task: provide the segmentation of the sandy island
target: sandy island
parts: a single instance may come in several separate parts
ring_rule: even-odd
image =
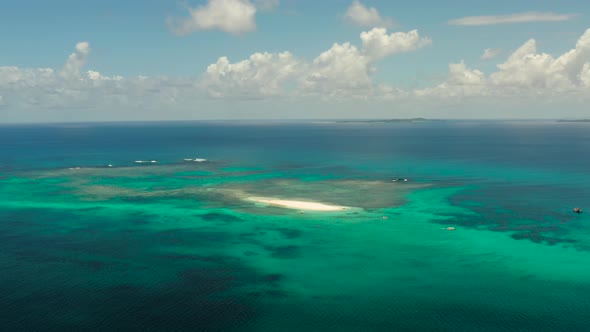
[[[248,197],[247,200],[285,208],[302,210],[323,211],[340,211],[348,209],[350,207],[322,204],[324,203],[302,201],[290,200],[286,200],[270,198],[260,197]]]

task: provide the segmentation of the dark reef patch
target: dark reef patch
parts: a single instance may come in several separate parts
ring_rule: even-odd
[[[242,279],[238,278],[238,271],[236,269],[228,268],[193,268],[179,272],[179,276],[183,283],[189,285],[190,291],[198,294],[199,295],[217,293],[227,291],[237,285],[247,283]]]
[[[224,232],[212,231],[195,231],[183,229],[172,229],[155,233],[154,236],[157,241],[164,244],[177,245],[185,245],[193,247],[201,247],[209,245],[219,244],[220,242],[224,242],[230,239],[230,234]]]
[[[538,202],[552,201],[551,191],[539,186],[521,185],[497,184],[478,189],[469,190],[456,194],[450,198],[451,203],[473,211],[475,214],[464,215],[448,214],[438,214],[447,218],[438,222],[446,225],[450,224],[465,227],[482,228],[492,231],[509,233],[512,238],[518,240],[529,240],[536,243],[549,245],[577,243],[576,239],[568,238],[570,229],[563,226],[573,220],[575,216],[559,209],[546,204],[538,204]],[[508,192],[512,199],[506,200],[505,198]],[[530,208],[531,204],[536,205],[535,209]],[[580,246],[579,250],[583,250]]]
[[[274,229],[281,234],[284,238],[289,239],[293,239],[301,237],[301,236],[303,232],[299,230],[295,229],[283,228]]]
[[[103,330],[132,331],[213,331],[232,330],[259,318],[257,299],[247,296],[245,289],[259,289],[266,298],[283,296],[277,286],[281,277],[258,272],[244,265],[236,258],[203,254],[198,251],[230,243],[233,238],[232,234],[216,231],[199,231],[191,229],[176,229],[160,231],[137,227],[134,233],[124,232],[117,225],[129,226],[129,221],[138,218],[152,218],[149,214],[93,216],[69,212],[38,209],[24,210],[6,210],[0,213],[0,219],[12,221],[0,223],[0,249],[5,260],[1,266],[5,273],[0,274],[0,283],[4,292],[0,299],[0,307],[11,309],[0,312],[0,326],[8,331],[90,331]],[[196,254],[160,252],[161,245],[168,247],[182,246],[196,250]]]
[[[193,254],[176,254],[171,253],[167,254],[157,255],[156,258],[157,258],[169,261],[197,261],[202,262],[219,263],[223,262],[226,258],[221,256],[209,256]]]
[[[208,221],[220,221],[228,223],[241,222],[245,221],[244,220],[244,219],[231,215],[222,213],[206,213],[208,214],[196,215],[198,216],[202,219]]]
[[[263,281],[267,282],[272,283],[280,281],[284,279],[284,275],[280,274],[270,274],[263,277]]]
[[[11,331],[62,331],[66,330],[85,331],[109,330],[126,331],[219,331],[233,329],[258,317],[255,303],[247,297],[237,294],[219,295],[218,290],[230,290],[224,278],[219,279],[214,275],[205,279],[192,277],[177,283],[166,284],[155,288],[149,288],[127,284],[116,285],[100,289],[86,290],[54,289],[37,291],[10,301],[0,298],[0,305],[11,305],[11,317],[0,312],[0,325]],[[192,284],[195,280],[206,284]]]
[[[542,243],[550,245],[555,245],[559,243],[576,243],[577,241],[570,239],[564,239],[546,236],[541,234],[541,232],[535,231],[530,231],[526,232],[521,232],[510,235],[513,239],[518,240],[528,239],[536,243]]]
[[[300,247],[298,246],[293,245],[290,245],[286,246],[264,246],[264,248],[270,252],[272,257],[282,259],[291,259],[296,258],[300,256]]]

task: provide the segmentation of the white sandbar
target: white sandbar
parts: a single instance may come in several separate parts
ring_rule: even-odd
[[[316,202],[300,201],[292,200],[286,200],[270,198],[260,197],[248,197],[247,200],[271,205],[285,208],[302,210],[325,211],[340,211],[344,210],[349,209],[349,207],[343,206],[330,205]]]

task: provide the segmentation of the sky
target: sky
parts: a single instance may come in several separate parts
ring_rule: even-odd
[[[0,11],[0,123],[31,122],[265,119],[403,118],[413,117],[486,119],[567,118],[590,118],[590,32],[590,0],[447,0],[417,0],[405,2],[378,0],[192,0],[180,1],[146,0],[138,1],[2,0]]]

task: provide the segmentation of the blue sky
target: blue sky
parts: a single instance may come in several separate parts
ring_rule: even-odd
[[[587,112],[584,106],[590,93],[590,53],[581,38],[589,27],[590,1],[504,1],[462,0],[450,1],[418,0],[406,3],[371,0],[356,1],[257,0],[121,1],[60,1],[4,0],[0,6],[0,30],[0,122],[27,121],[146,120],[227,118],[250,118],[403,117],[409,116],[490,118],[499,117],[585,117]],[[509,55],[533,38],[536,45],[508,64]],[[229,63],[209,74],[206,68],[226,56]],[[257,53],[266,53],[269,58],[235,65]],[[363,33],[378,44],[369,50],[359,36]],[[577,50],[575,59],[559,57],[573,49]],[[323,52],[331,53],[322,63],[316,62]],[[64,72],[71,55],[75,56],[68,73]],[[481,59],[485,49],[489,49],[490,59]],[[289,57],[279,59],[280,52],[289,52]],[[450,64],[464,64],[451,71]],[[349,42],[351,47],[333,48]],[[39,74],[48,67],[53,73]]]

